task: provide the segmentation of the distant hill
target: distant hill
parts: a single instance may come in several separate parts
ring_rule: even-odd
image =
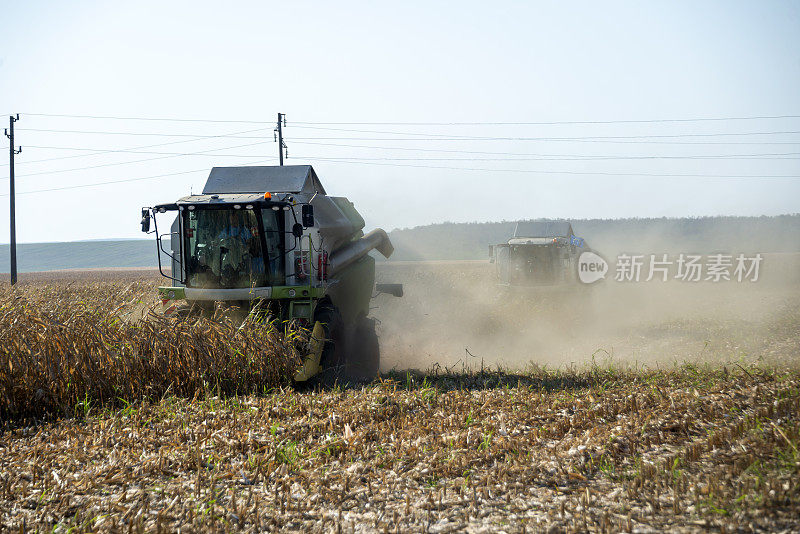
[[[624,219],[609,220],[593,219],[570,219],[576,235],[583,237],[592,248],[609,255],[625,252],[652,253],[710,253],[800,252],[800,214],[779,216]],[[490,223],[446,223],[392,230],[390,235],[396,251],[391,260],[454,260],[487,259],[489,245],[504,242],[512,236],[516,220]],[[155,240],[119,240],[24,244],[18,246],[18,260],[20,272],[111,267],[153,267],[157,266]],[[0,272],[9,272],[8,245],[0,245]]]
[[[121,240],[18,244],[17,249],[18,270],[22,272],[113,267],[157,267],[155,239],[150,240]],[[0,271],[9,273],[9,245],[0,245]]]

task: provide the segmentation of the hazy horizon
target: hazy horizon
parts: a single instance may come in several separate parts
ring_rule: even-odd
[[[690,220],[724,218],[766,218],[795,217],[800,216],[800,212],[793,213],[781,213],[773,215],[735,215],[729,214],[668,217],[629,217],[607,218],[560,218],[571,221],[601,221],[605,222],[661,220]],[[444,221],[433,223],[422,224],[414,226],[385,229],[389,232],[413,230],[432,226],[454,224],[462,225],[481,224],[500,224],[515,223],[521,220],[531,220],[541,218],[531,217],[527,219],[510,219],[483,221]],[[17,245],[28,244],[51,244],[74,243],[105,241],[155,241],[152,235],[142,235],[135,237],[108,237],[85,239],[79,239],[67,241],[38,241],[26,242],[17,240]],[[9,245],[9,241],[0,241],[0,245]],[[557,218],[542,218],[540,219],[554,220]]]

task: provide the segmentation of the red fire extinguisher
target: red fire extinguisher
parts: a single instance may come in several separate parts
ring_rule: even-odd
[[[323,251],[323,252],[319,254],[317,258],[318,262],[317,269],[317,276],[319,281],[327,280],[328,276],[328,255],[327,251]]]

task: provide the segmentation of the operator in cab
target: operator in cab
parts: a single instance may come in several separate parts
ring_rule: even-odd
[[[264,279],[265,269],[255,217],[253,213],[248,211],[230,210],[228,213],[227,222],[220,230],[217,237],[220,245],[219,249],[221,257],[220,281],[221,287],[235,287],[261,285]],[[244,221],[249,217],[252,221]]]

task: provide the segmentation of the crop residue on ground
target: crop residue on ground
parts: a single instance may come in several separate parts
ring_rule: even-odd
[[[500,531],[642,532],[671,528],[690,531],[778,530],[797,527],[800,499],[800,376],[750,368],[713,371],[687,367],[669,372],[618,372],[598,369],[581,373],[496,374],[449,376],[400,375],[364,389],[305,392],[278,389],[269,396],[195,399],[166,398],[156,403],[134,403],[122,410],[89,412],[87,417],[4,431],[0,439],[0,522],[8,527],[49,530],[58,525],[82,531],[171,531],[283,529],[308,532],[353,531],[400,532]]]
[[[293,389],[277,367],[292,362],[268,329],[237,329],[225,322],[167,323],[141,315],[151,305],[156,282],[140,273],[89,281],[71,273],[57,282],[27,279],[13,291],[4,286],[0,299],[2,422],[0,433],[0,526],[15,531],[191,532],[281,530],[311,532],[515,532],[796,531],[800,514],[800,383],[797,287],[778,284],[751,287],[744,296],[706,286],[700,295],[631,289],[626,301],[641,311],[592,324],[593,313],[574,314],[559,303],[496,300],[480,309],[481,299],[452,300],[475,287],[492,294],[485,266],[465,268],[461,281],[441,267],[383,268],[379,276],[415,278],[403,299],[377,301],[384,359],[418,355],[409,365],[430,370],[385,372],[381,379],[358,388]],[[543,345],[541,336],[526,337],[516,366],[490,372],[466,365],[454,374],[449,351],[485,338],[492,342],[538,318],[560,344]],[[633,359],[591,358],[591,346],[601,339],[622,340],[639,353],[654,355],[647,365]],[[571,344],[582,356],[583,365],[556,365],[536,354]],[[680,308],[658,311],[670,298],[704,305],[680,316]],[[426,314],[450,311],[425,328]],[[626,292],[598,301],[601,308]]]

